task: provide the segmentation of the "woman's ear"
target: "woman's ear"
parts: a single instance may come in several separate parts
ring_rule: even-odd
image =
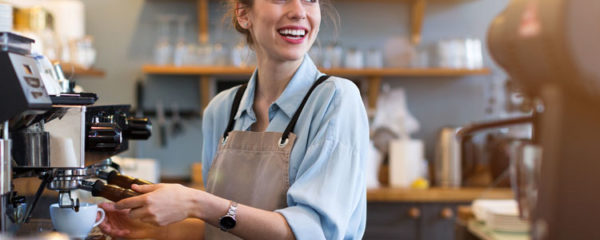
[[[251,24],[249,20],[249,15],[248,17],[249,12],[247,6],[244,4],[238,2],[236,5],[236,10],[235,12],[237,20],[240,26],[245,29],[249,29]]]

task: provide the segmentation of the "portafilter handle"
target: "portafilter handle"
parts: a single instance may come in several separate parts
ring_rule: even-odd
[[[91,192],[93,196],[100,197],[116,202],[126,198],[137,196],[140,194],[130,189],[123,188],[115,185],[109,184],[105,184],[102,180],[97,180],[93,183],[85,181],[82,187],[83,190],[86,190]]]
[[[121,174],[117,171],[113,170],[108,174],[106,179],[108,184],[116,185],[123,188],[130,189],[132,184],[143,185],[150,184],[154,184],[150,182],[145,180],[124,175]]]

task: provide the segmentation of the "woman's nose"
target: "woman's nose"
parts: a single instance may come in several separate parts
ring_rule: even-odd
[[[302,0],[290,0],[288,4],[288,17],[292,19],[305,19],[307,15],[307,12],[303,3]]]

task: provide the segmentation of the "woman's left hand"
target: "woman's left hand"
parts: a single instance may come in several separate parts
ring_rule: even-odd
[[[118,209],[131,209],[128,216],[132,219],[139,219],[144,222],[150,223],[159,226],[165,226],[169,224],[181,221],[191,216],[192,210],[194,206],[194,197],[200,191],[185,187],[179,184],[163,184],[141,185],[132,184],[132,189],[142,194],[138,196],[124,199],[116,203],[115,207]]]

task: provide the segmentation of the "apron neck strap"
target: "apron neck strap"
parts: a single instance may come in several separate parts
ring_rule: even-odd
[[[293,131],[301,113],[309,97],[316,87],[328,79],[331,76],[323,75],[313,84],[303,99],[299,107],[294,114],[292,118],[282,135],[280,144],[282,144],[289,138],[289,133]],[[238,89],[234,98],[227,127],[223,135],[223,138],[226,139],[230,131],[232,131],[234,127],[235,119],[235,115],[238,111],[242,96],[245,91],[247,87],[247,84],[242,84]]]
[[[247,84],[242,84],[238,89],[234,98],[234,99],[231,110],[230,115],[229,121],[226,129],[223,135],[223,138],[226,139],[228,135],[229,132],[233,130],[234,125],[235,121],[235,114],[237,113],[243,94],[247,88]]]
[[[319,85],[328,79],[331,76],[325,75],[323,75],[314,83],[305,96],[299,107],[294,114],[292,118],[282,135],[280,144],[284,144],[288,138],[289,137],[289,133],[293,131],[301,113],[305,105],[314,89]]]

